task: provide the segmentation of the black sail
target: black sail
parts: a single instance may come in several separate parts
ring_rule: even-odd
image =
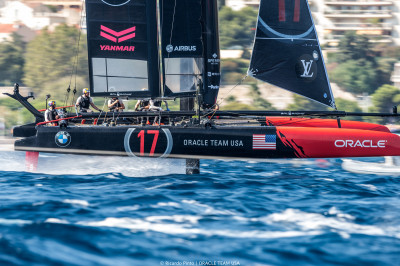
[[[249,68],[249,75],[261,80],[272,84],[306,97],[333,108],[336,108],[325,67],[323,58],[316,32],[309,8],[307,0],[262,0],[260,5],[257,28],[251,61]]]
[[[162,0],[160,3],[160,9],[162,45],[162,55],[164,75],[165,80],[164,85],[164,96],[194,96],[196,92],[197,81],[202,78],[204,67],[202,33],[202,25],[201,21],[202,11],[201,6],[203,0]]]
[[[191,97],[196,96],[196,90],[197,86],[202,86],[203,104],[207,107],[215,104],[218,93],[220,81],[220,61],[217,8],[217,1],[211,0],[164,0],[160,2],[162,42],[162,58],[165,82],[164,85],[164,96]]]
[[[93,96],[125,96],[133,98],[150,97],[156,97],[160,95],[159,67],[157,39],[157,0],[86,0],[86,12],[88,43],[89,67],[91,91]]]

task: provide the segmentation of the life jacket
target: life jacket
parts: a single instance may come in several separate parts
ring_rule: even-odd
[[[56,120],[57,111],[55,110],[48,109],[47,116],[47,118],[49,121]]]
[[[146,107],[147,106],[148,106],[150,101],[148,100],[143,100],[141,101],[139,106],[142,108]]]
[[[53,121],[57,119],[56,116],[58,115],[57,110],[53,109],[55,110],[48,109],[48,111],[44,114],[48,117],[46,117],[48,122],[49,121]],[[54,125],[58,125],[58,123],[56,122],[53,123]]]
[[[161,107],[162,103],[162,101],[160,100],[154,100],[153,102],[154,106],[159,107]]]
[[[87,97],[87,98],[83,96],[80,97],[80,102],[79,104],[81,112],[82,110],[83,109],[89,109],[90,103],[90,97]]]
[[[117,101],[118,103],[110,108],[109,107],[110,111],[116,110],[114,109],[121,107],[121,103],[120,103],[119,99],[113,100],[112,98],[111,100],[111,104],[112,104]]]

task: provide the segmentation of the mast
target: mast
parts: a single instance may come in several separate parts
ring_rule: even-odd
[[[202,104],[204,108],[209,108],[213,107],[216,102],[220,86],[220,57],[219,40],[218,17],[218,5],[216,0],[203,0],[202,8],[203,14],[203,42],[204,52],[203,54],[205,63],[203,77],[203,100]]]

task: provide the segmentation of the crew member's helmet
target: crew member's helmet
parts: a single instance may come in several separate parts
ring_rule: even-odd
[[[84,88],[83,90],[83,94],[89,93],[90,92],[88,88]]]
[[[48,104],[49,107],[55,106],[56,104],[56,102],[54,101],[49,101]]]

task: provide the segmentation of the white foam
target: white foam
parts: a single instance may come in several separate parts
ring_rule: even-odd
[[[258,230],[246,231],[202,229],[193,227],[192,224],[186,223],[180,223],[176,224],[172,223],[161,223],[159,218],[155,219],[148,217],[145,219],[119,218],[109,217],[102,221],[82,222],[78,222],[79,225],[95,227],[111,227],[129,229],[133,231],[153,231],[173,235],[181,234],[188,235],[196,235],[215,236],[235,238],[259,238],[264,239],[288,237],[295,237],[309,235],[317,235],[322,233],[318,231],[301,232],[299,231],[262,231]],[[167,218],[165,215],[162,220],[174,220],[177,218],[171,217]],[[177,220],[184,220],[189,219],[188,217],[181,217]]]
[[[148,190],[151,190],[167,186],[174,184],[172,183],[166,183],[158,185],[152,187],[146,188],[144,189]]]
[[[309,213],[294,209],[287,209],[282,212],[269,215],[265,217],[258,217],[248,218],[237,215],[232,216],[231,219],[242,223],[253,222],[262,222],[268,225],[275,225],[279,228],[285,227],[287,229],[278,231],[256,230],[251,230],[243,231],[224,229],[199,228],[199,221],[205,216],[201,215],[179,215],[151,216],[143,218],[130,218],[126,217],[122,218],[109,217],[101,221],[79,222],[80,225],[98,227],[112,227],[129,229],[133,231],[151,231],[174,235],[184,234],[191,235],[217,236],[235,238],[258,238],[265,239],[320,235],[325,234],[328,232],[334,232],[346,239],[350,238],[352,234],[361,234],[375,236],[383,236],[400,238],[400,226],[395,226],[389,227],[374,225],[364,225],[356,224],[353,216],[342,212],[335,207],[331,207],[327,213],[333,217],[327,217],[318,213]],[[181,203],[205,208],[205,210],[210,207],[193,200],[185,200]]]
[[[45,204],[46,202],[45,201],[42,201],[38,202],[32,203],[32,206],[40,206]]]
[[[355,217],[351,215],[347,214],[344,213],[340,211],[335,207],[334,206],[329,209],[328,214],[333,215],[335,215],[340,218],[345,218],[351,220],[355,220]]]
[[[45,223],[50,223],[65,224],[69,224],[69,222],[65,220],[56,218],[49,218],[45,220]]]
[[[368,189],[372,191],[376,191],[378,190],[377,187],[371,184],[359,184],[360,187],[363,187]]]
[[[388,236],[400,238],[400,227],[380,227],[372,225],[360,225],[352,222],[351,220],[355,220],[353,216],[338,213],[336,217],[325,217],[323,214],[302,212],[303,211],[292,209],[287,209],[281,213],[275,213],[261,219],[263,221],[268,224],[273,224],[277,223],[282,226],[283,225],[291,228],[295,227],[304,232],[308,231],[313,232],[317,230],[323,231],[329,230],[340,234],[346,236],[353,234],[360,234],[376,236]],[[330,212],[335,213],[335,208]]]
[[[132,206],[125,206],[119,207],[118,206],[117,211],[125,212],[123,211],[135,211],[139,209],[141,207],[138,205],[134,205]]]
[[[19,225],[32,224],[33,222],[28,220],[16,219],[8,219],[0,218],[0,224],[3,225]]]
[[[84,200],[72,199],[67,199],[63,200],[63,203],[66,203],[74,205],[80,205],[86,207],[90,205],[89,202],[88,202]]]
[[[173,215],[171,216],[150,216],[145,218],[146,221],[153,222],[161,222],[167,220],[173,221],[177,223],[184,223],[188,222],[192,224],[197,224],[199,219],[203,218],[201,216],[187,215]]]
[[[316,178],[316,180],[326,181],[330,182],[334,182],[336,180],[329,178]]]
[[[155,208],[172,207],[179,208],[181,205],[179,203],[173,202],[160,202],[155,205],[151,205],[151,207]]]
[[[108,174],[110,175],[106,175],[105,177],[111,179],[120,179],[120,178],[112,174]]]
[[[143,158],[124,157],[112,156],[99,156],[77,155],[54,154],[46,153],[40,153],[37,169],[37,173],[41,173],[55,175],[95,175],[107,173],[118,173],[118,175],[114,174],[107,175],[106,178],[117,179],[119,174],[129,177],[144,177],[174,174],[185,174],[185,160],[181,159],[165,159]],[[3,171],[25,171],[25,156],[24,152],[7,151],[0,153],[0,169]],[[54,160],[60,160],[66,165],[71,167],[62,167],[58,164],[54,164]]]
[[[199,202],[195,200],[182,200],[183,205],[184,204],[187,204],[192,206],[192,208],[195,207],[197,211],[201,212],[202,214],[211,215],[236,215],[236,213],[232,211],[228,210],[217,210],[210,206]]]

